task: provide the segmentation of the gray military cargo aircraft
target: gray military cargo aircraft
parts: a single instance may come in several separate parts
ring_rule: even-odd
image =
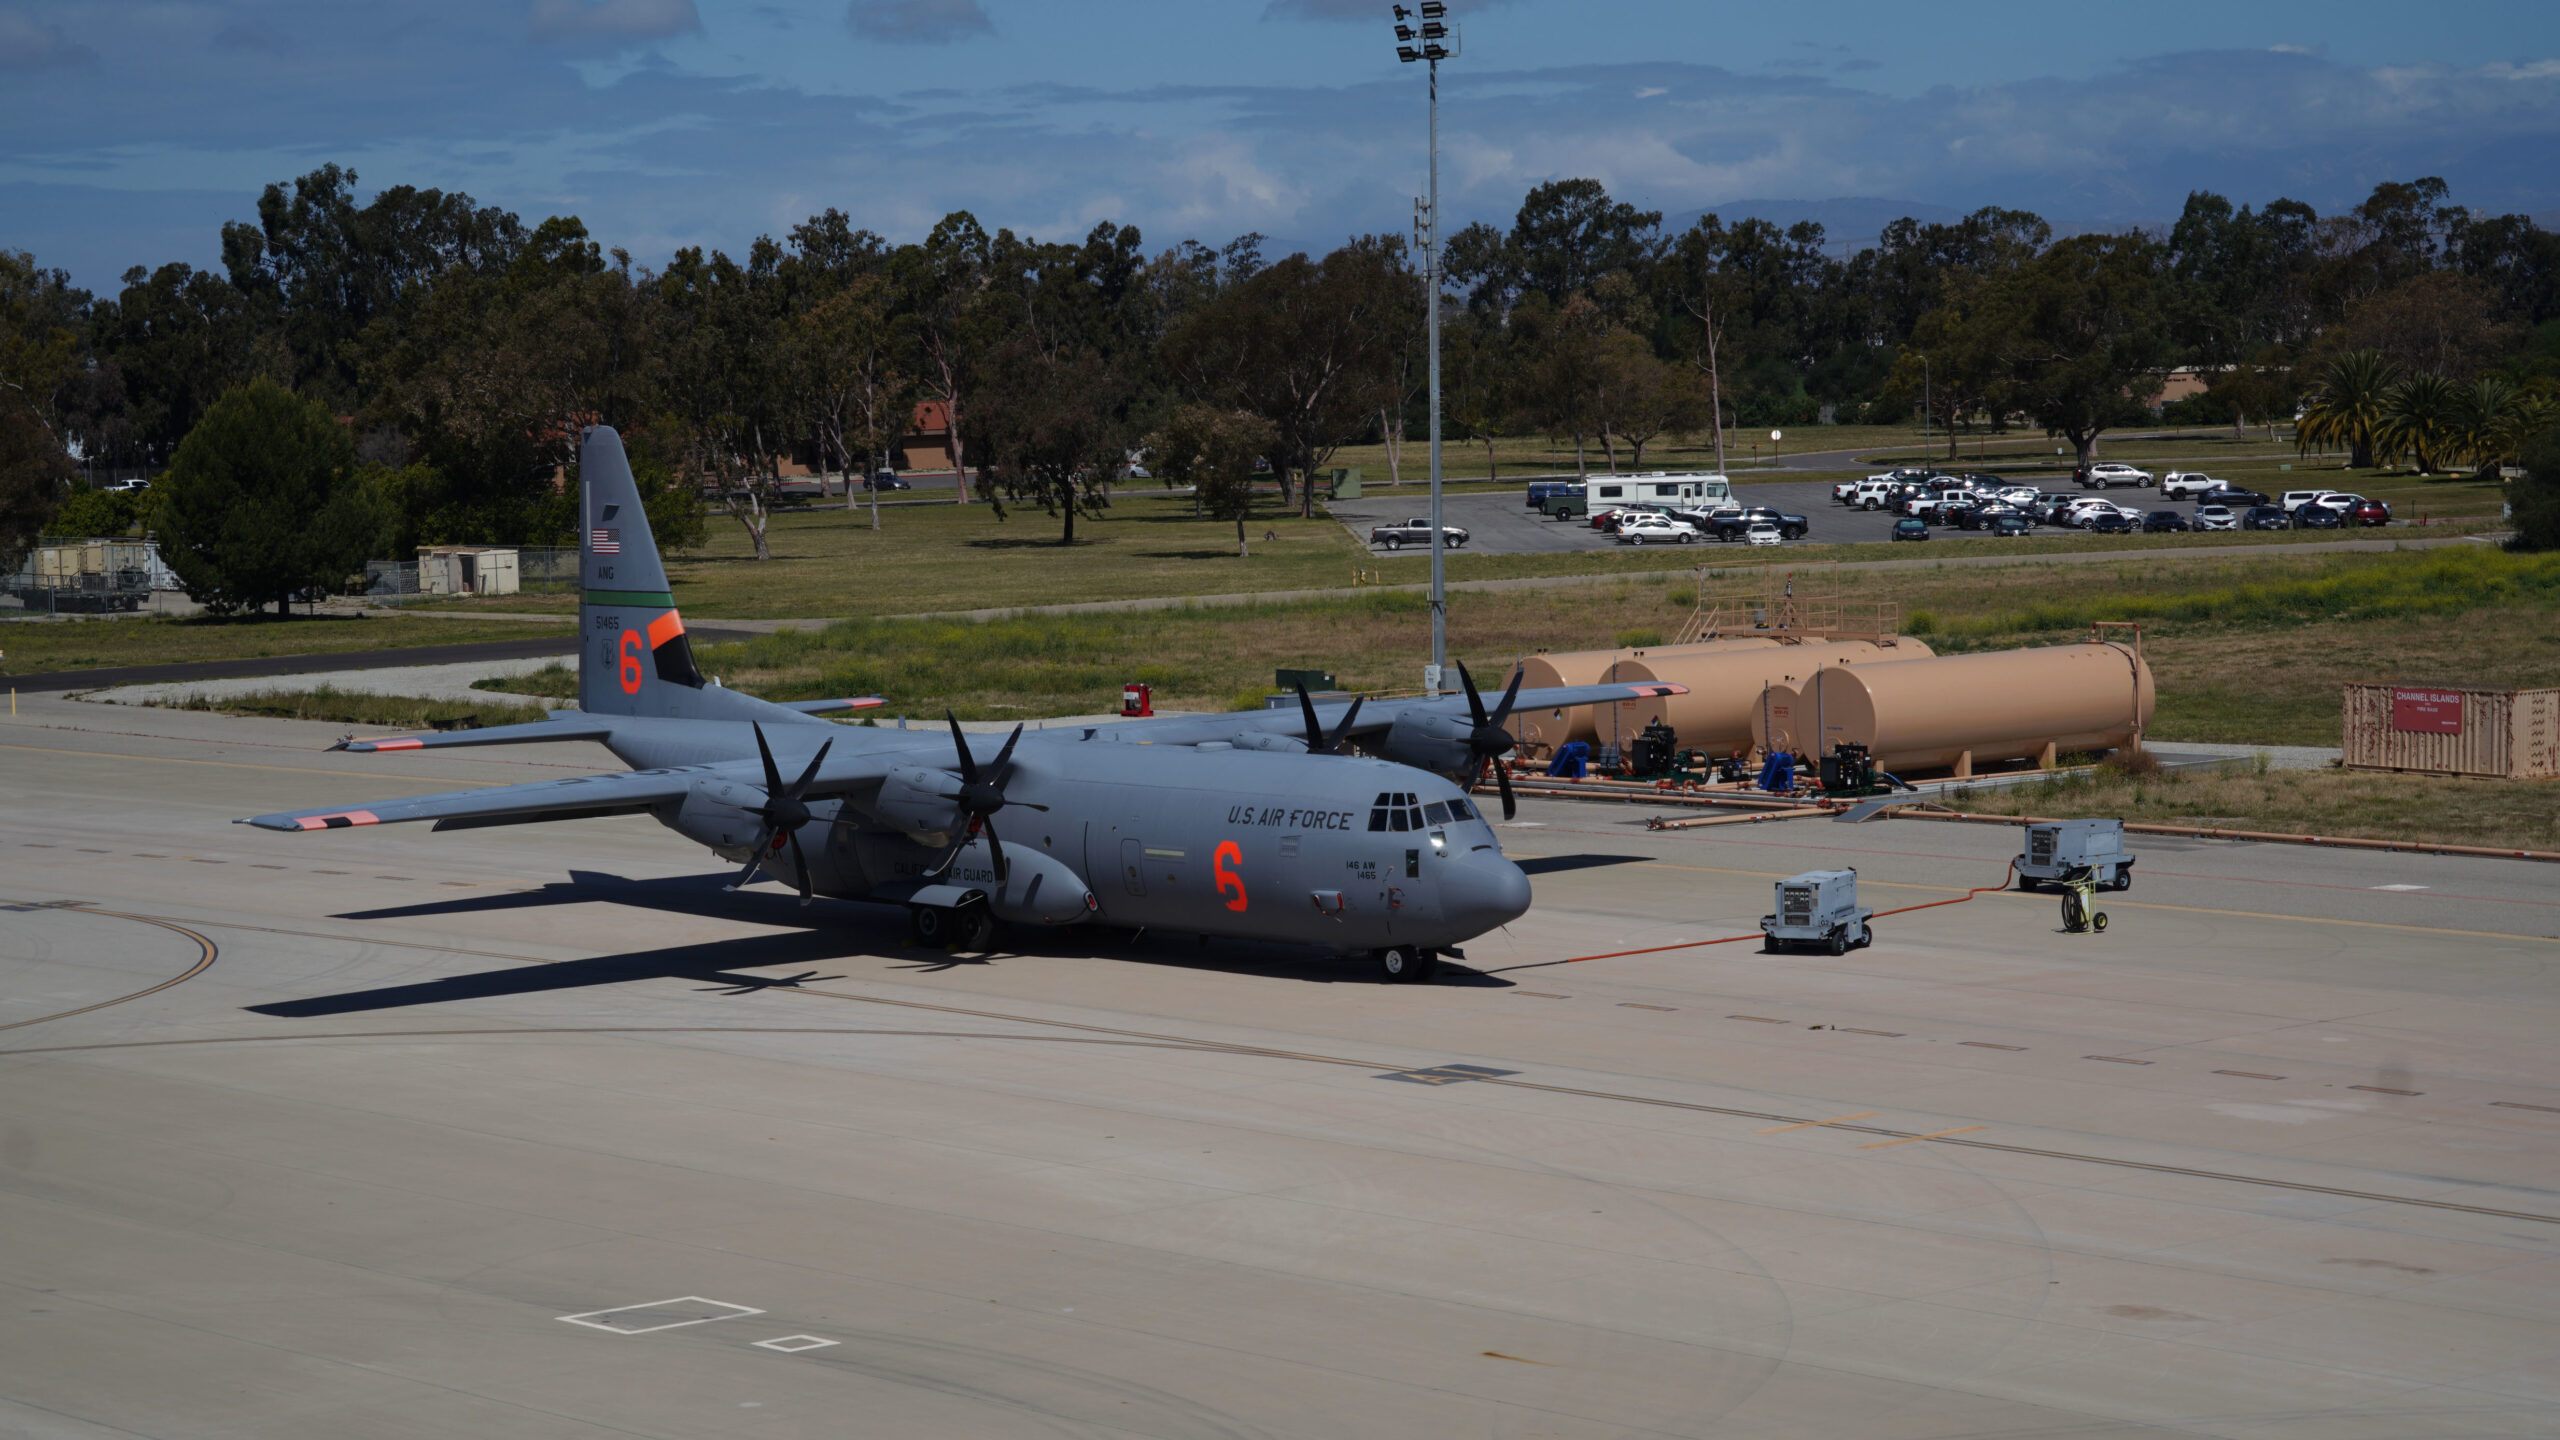
[[[1425,980],[1457,946],[1526,912],[1531,886],[1458,781],[1476,782],[1492,764],[1507,817],[1514,802],[1498,761],[1514,744],[1504,725],[1516,704],[1558,709],[1682,691],[1665,683],[1521,690],[1518,673],[1490,713],[1468,676],[1464,695],[1315,706],[1301,691],[1299,709],[1143,719],[1013,733],[996,746],[960,732],[842,726],[821,717],[879,706],[877,697],[775,704],[727,689],[699,673],[617,433],[597,426],[582,438],[580,708],[532,723],[407,738],[340,742],[356,753],[593,739],[630,767],[629,771],[250,818],[240,823],[293,833],[431,819],[437,831],[643,813],[742,867],[732,889],[766,875],[814,895],[906,905],[918,940],[986,950],[1000,921],[1037,928],[1092,923],[1294,942],[1370,957],[1386,981]]]

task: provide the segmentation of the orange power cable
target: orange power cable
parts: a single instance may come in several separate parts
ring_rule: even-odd
[[[1765,938],[1760,932],[1754,932],[1699,941],[1683,942],[1503,967],[1480,973],[1495,974],[1521,969],[1539,968],[1740,942]],[[2004,869],[2003,879],[1991,886],[1976,887],[1957,897],[1875,912],[1877,918],[1967,902],[1981,894],[2006,890],[2014,877],[2015,860],[2011,860]]]

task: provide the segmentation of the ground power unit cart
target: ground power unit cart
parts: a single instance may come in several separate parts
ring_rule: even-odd
[[[1766,953],[1815,948],[1836,956],[1872,943],[1871,910],[1858,907],[1855,868],[1809,871],[1775,882],[1777,913],[1761,918]]]
[[[2135,858],[2124,851],[2122,819],[2078,819],[2028,825],[2023,850],[2014,864],[2020,891],[2063,885],[2085,870],[2099,889],[2117,891],[2129,890]]]

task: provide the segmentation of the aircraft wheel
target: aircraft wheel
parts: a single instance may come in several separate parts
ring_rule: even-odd
[[[917,943],[927,945],[943,945],[948,943],[954,931],[954,917],[949,909],[933,906],[913,906],[910,912],[912,937]]]
[[[1423,952],[1404,946],[1389,946],[1374,952],[1383,983],[1414,983],[1427,978],[1426,965],[1436,965],[1436,957],[1427,963]]]
[[[984,952],[994,948],[998,920],[982,905],[971,905],[956,913],[956,949],[972,952]]]

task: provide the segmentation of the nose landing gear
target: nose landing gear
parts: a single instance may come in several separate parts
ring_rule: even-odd
[[[1388,946],[1372,953],[1383,983],[1425,983],[1436,977],[1440,967],[1440,956],[1436,951],[1409,946]]]

